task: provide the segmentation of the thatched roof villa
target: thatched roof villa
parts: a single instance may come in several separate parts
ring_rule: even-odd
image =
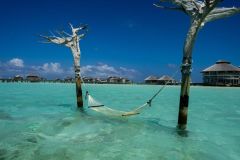
[[[158,80],[158,77],[154,76],[149,76],[143,80],[146,82],[144,83],[149,84],[157,84]]]
[[[40,82],[41,80],[41,78],[39,76],[31,74],[29,74],[26,78],[27,81],[32,82]]]
[[[84,83],[95,83],[104,84],[102,83],[107,84],[128,84],[132,82],[127,78],[112,76],[107,77],[109,78],[101,78],[87,77],[83,77],[83,78]]]
[[[223,86],[240,86],[240,68],[231,64],[230,62],[223,60],[219,60],[213,65],[205,69],[201,72],[203,76],[203,81],[204,85]]]
[[[171,84],[175,84],[178,82],[171,77],[167,75],[164,75],[160,77],[160,78],[156,76],[149,76],[146,78],[144,80],[146,84],[167,84],[165,83]]]
[[[176,84],[177,83],[176,80],[175,80],[171,77],[167,75],[164,75],[158,79],[158,83],[161,84],[167,84],[165,83],[172,84]]]
[[[12,80],[15,82],[22,81],[25,79],[21,76],[19,75],[15,75],[17,76],[14,76]]]
[[[132,82],[129,80],[129,79],[121,77],[111,76],[107,78],[107,82],[109,83],[118,84],[128,84]]]

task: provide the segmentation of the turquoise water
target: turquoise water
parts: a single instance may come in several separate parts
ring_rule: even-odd
[[[127,118],[109,117],[93,111],[86,109],[82,112],[77,109],[75,103],[75,84],[50,84],[38,83],[34,84],[20,83],[0,83],[0,159],[38,160],[65,160],[69,159],[84,160],[157,160],[240,160],[240,88],[196,87],[191,87],[191,92],[187,132],[181,133],[177,132],[176,128],[180,87],[178,86],[170,86],[164,89],[154,102],[152,106],[139,115]],[[157,90],[159,86],[138,85],[88,85],[87,87],[90,93],[97,99],[105,104],[114,108],[127,111],[143,103]]]

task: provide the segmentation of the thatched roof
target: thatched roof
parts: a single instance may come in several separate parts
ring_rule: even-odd
[[[202,72],[206,72],[221,71],[235,71],[240,72],[240,68],[237,67],[231,64],[230,62],[222,60],[220,60],[216,62],[217,63],[203,70]]]
[[[116,80],[120,79],[120,77],[112,76],[110,76],[106,79],[112,79]]]
[[[162,81],[174,81],[174,79],[169,76],[165,75],[164,75],[157,80]]]
[[[39,77],[39,76],[34,74],[30,74],[26,76],[28,77],[26,78],[31,77]]]
[[[13,78],[23,78],[21,75],[17,75]]]
[[[145,77],[145,81],[149,81],[158,80],[158,77],[154,76],[150,76],[146,78]]]

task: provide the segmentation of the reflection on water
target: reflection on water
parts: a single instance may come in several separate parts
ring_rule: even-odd
[[[153,105],[140,115],[129,117],[108,117],[87,109],[76,109],[74,85],[64,84],[0,84],[0,159],[52,159],[56,160],[67,159],[87,159],[118,160],[125,159],[134,160],[138,159],[165,160],[183,159],[206,160],[212,159],[221,160],[236,160],[240,159],[239,145],[240,135],[239,118],[240,114],[239,109],[240,100],[233,95],[240,95],[240,89],[232,88],[225,88],[220,90],[210,88],[198,87],[192,87],[190,100],[189,113],[189,122],[187,131],[181,131],[176,128],[177,117],[178,113],[178,105],[179,87],[167,87],[153,103]],[[118,107],[114,109],[127,110],[133,106],[137,106],[150,97],[153,92],[157,90],[156,86],[139,86],[101,85],[89,85],[87,89],[105,104]],[[103,94],[101,94],[107,92],[111,94]]]

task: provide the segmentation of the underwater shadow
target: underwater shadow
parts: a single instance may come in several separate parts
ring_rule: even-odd
[[[12,116],[8,113],[3,111],[4,110],[0,110],[0,120],[13,120]]]
[[[186,130],[179,129],[177,126],[171,126],[163,124],[161,119],[157,118],[153,118],[133,117],[124,117],[108,116],[101,114],[95,114],[95,113],[88,110],[88,108],[84,107],[78,107],[74,105],[70,104],[60,104],[57,106],[65,107],[69,107],[73,110],[77,112],[77,115],[75,116],[79,116],[82,118],[91,119],[92,121],[97,120],[97,121],[101,121],[104,123],[116,123],[116,125],[122,124],[125,125],[133,124],[137,126],[143,125],[143,124],[150,129],[152,129],[167,132],[170,134],[176,135],[176,136],[185,138],[189,137],[189,135],[190,131]]]
[[[190,131],[186,129],[184,130],[180,129],[176,126],[172,126],[166,125],[162,123],[161,124],[161,119],[155,118],[151,119],[145,119],[146,123],[150,128],[154,128],[156,130],[168,132],[170,134],[176,135],[177,137],[181,137],[186,138],[190,136],[190,134],[189,136]]]
[[[125,126],[133,125],[136,127],[142,127],[144,124],[144,127],[146,127],[151,130],[157,130],[166,132],[169,134],[176,135],[174,136],[186,138],[189,137],[190,130],[182,130],[177,127],[178,126],[173,126],[165,125],[162,120],[158,118],[154,118],[132,117],[119,117],[109,116],[98,114],[92,114],[86,111],[84,112],[82,112],[85,118],[86,117],[93,119],[91,120],[96,120],[101,121],[104,123],[110,123],[114,125],[127,125]]]

